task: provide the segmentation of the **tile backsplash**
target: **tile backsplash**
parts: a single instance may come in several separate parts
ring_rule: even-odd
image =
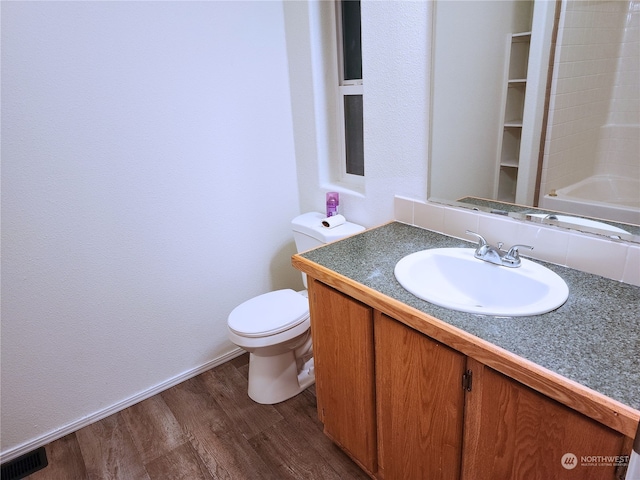
[[[474,242],[472,238],[465,234],[465,230],[471,230],[483,235],[492,245],[502,241],[507,246],[515,244],[524,244],[534,246],[534,251],[522,252],[523,256],[550,262],[634,285],[640,286],[640,245],[616,240],[597,235],[577,232],[553,226],[546,226],[493,214],[468,210],[396,196],[394,208],[395,220]]]

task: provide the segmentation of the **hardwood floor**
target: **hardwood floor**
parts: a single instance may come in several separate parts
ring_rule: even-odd
[[[247,397],[248,354],[245,354],[118,413],[47,445],[48,467],[27,477],[32,480],[120,479],[124,480],[273,479],[365,479],[370,478],[322,433],[322,424],[317,420],[315,390],[313,386],[296,397],[276,405],[258,405]]]

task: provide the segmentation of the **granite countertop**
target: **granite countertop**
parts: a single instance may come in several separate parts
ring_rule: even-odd
[[[573,269],[535,260],[561,276],[569,286],[569,297],[566,303],[552,312],[530,317],[499,317],[478,315],[454,311],[424,301],[407,292],[395,279],[394,268],[397,262],[406,255],[425,249],[448,247],[475,247],[473,243],[398,222],[393,222],[340,241],[302,254],[300,256],[462,330],[635,409],[640,411],[640,288]]]

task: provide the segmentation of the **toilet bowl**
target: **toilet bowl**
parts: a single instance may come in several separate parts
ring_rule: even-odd
[[[283,401],[296,395],[314,383],[308,300],[304,295],[293,290],[287,289],[267,293],[251,299],[236,307],[228,317],[229,339],[234,343],[250,353],[248,395],[255,401],[262,404],[271,404]]]
[[[228,316],[228,338],[235,344],[250,353],[248,383],[248,396],[258,403],[265,404],[279,403],[298,394],[313,384],[315,380],[308,300],[306,290],[298,292],[288,288],[263,294],[250,299],[239,305]],[[363,231],[364,227],[348,222],[331,229],[322,226],[323,214],[313,212],[297,216],[292,223],[297,250],[300,252]],[[306,288],[306,275],[302,276]]]

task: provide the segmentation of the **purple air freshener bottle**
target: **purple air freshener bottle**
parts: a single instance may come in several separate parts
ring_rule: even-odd
[[[328,192],[326,195],[326,216],[329,217],[334,216],[338,214],[339,198],[339,194],[336,192]]]

